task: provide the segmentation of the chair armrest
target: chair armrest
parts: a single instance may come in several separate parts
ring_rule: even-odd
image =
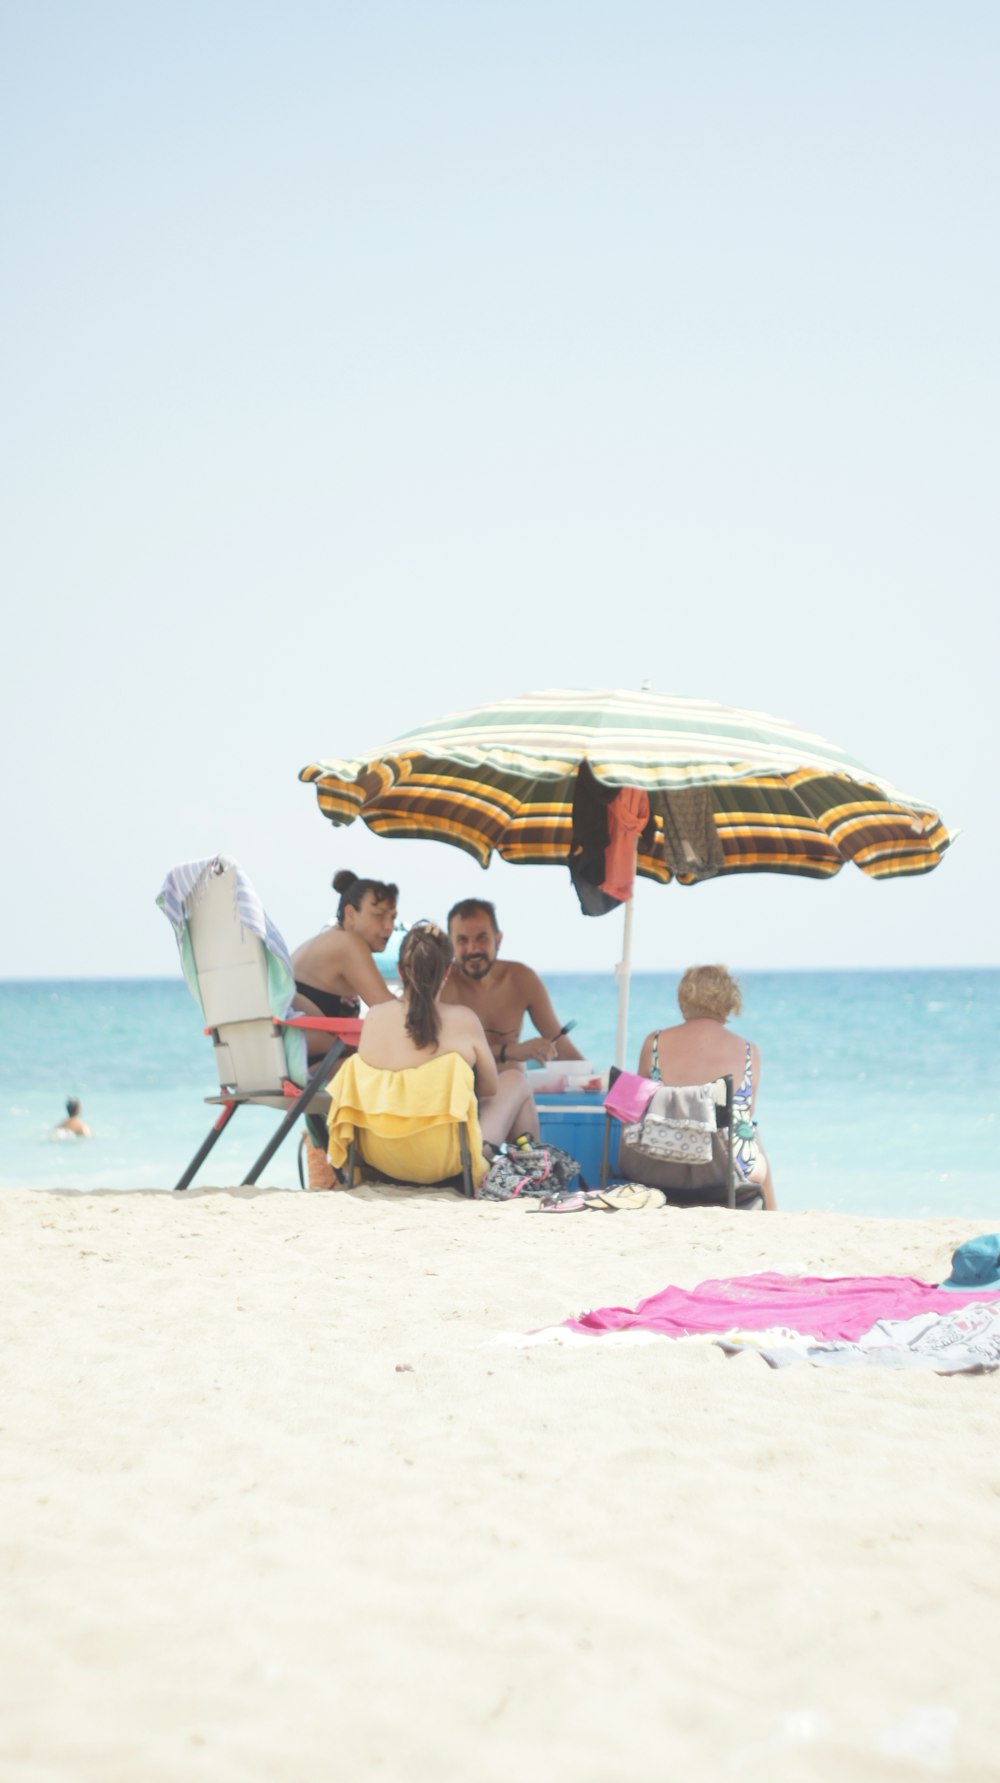
[[[334,1035],[344,1040],[346,1044],[356,1047],[360,1038],[362,1023],[361,1018],[333,1018],[303,1014],[290,1018],[271,1017],[275,1026],[320,1031]]]

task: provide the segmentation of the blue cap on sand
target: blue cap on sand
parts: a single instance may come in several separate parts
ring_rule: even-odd
[[[1000,1232],[974,1237],[957,1248],[952,1255],[952,1276],[938,1285],[943,1288],[953,1290],[1000,1290]]]

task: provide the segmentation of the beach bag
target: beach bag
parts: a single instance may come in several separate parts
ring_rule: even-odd
[[[580,1174],[580,1163],[558,1147],[545,1144],[516,1143],[502,1149],[494,1158],[480,1193],[483,1198],[505,1200],[520,1196],[542,1196],[561,1191]]]
[[[659,1086],[653,1079],[621,1070],[617,1075],[604,1100],[605,1110],[623,1123],[639,1123],[651,1099]]]
[[[714,1136],[717,1130],[716,1111],[716,1083],[682,1087],[655,1085],[640,1120],[624,1125],[621,1145],[638,1158],[687,1164],[706,1164],[712,1161]]]

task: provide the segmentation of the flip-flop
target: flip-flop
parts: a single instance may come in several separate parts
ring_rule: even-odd
[[[650,1208],[663,1208],[666,1204],[666,1195],[663,1190],[639,1184],[621,1183],[588,1198],[587,1205],[598,1211],[636,1210]]]
[[[565,1213],[581,1211],[586,1207],[586,1198],[582,1192],[577,1191],[567,1195],[561,1195],[557,1197],[544,1198],[539,1201],[538,1211],[545,1211],[559,1213]]]

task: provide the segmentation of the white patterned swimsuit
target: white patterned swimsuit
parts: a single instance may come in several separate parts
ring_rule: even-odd
[[[753,1094],[752,1065],[752,1049],[750,1043],[746,1043],[744,1070],[741,1083],[733,1089],[733,1130],[734,1158],[741,1177],[747,1183],[750,1179],[759,1157],[756,1122],[751,1117]],[[659,1035],[657,1030],[653,1039],[651,1078],[658,1083],[662,1081],[658,1057]]]

